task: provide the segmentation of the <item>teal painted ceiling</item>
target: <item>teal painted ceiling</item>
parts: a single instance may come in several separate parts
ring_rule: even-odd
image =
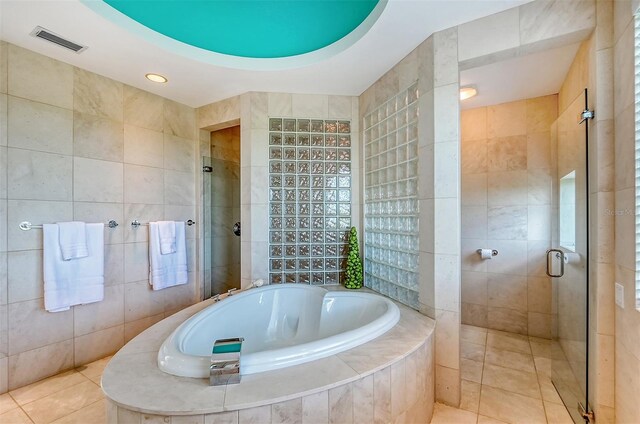
[[[218,53],[235,56],[253,58],[280,58],[305,54],[325,47],[341,39],[360,25],[375,8],[379,0],[208,0],[203,1],[183,0],[104,0],[108,5],[152,30],[184,43]]]

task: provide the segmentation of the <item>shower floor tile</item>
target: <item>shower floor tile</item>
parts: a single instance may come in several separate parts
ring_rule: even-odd
[[[437,404],[431,424],[451,424],[466,423],[489,424],[501,423],[524,424],[534,423],[553,424],[571,424],[572,421],[550,380],[551,358],[556,358],[563,354],[558,344],[551,340],[542,339],[466,325],[461,325],[461,362],[462,380],[460,409]]]

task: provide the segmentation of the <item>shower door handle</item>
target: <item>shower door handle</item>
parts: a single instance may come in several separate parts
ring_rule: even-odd
[[[558,249],[552,249],[547,250],[546,255],[547,255],[546,268],[546,274],[550,277],[558,278],[564,276],[564,254],[562,250]],[[552,262],[554,256],[560,260],[560,274],[552,274]]]
[[[236,222],[233,227],[233,232],[236,236],[240,236],[241,234],[241,226],[240,222]]]

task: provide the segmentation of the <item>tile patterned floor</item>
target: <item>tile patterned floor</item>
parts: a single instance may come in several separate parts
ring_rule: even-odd
[[[0,395],[0,423],[5,424],[100,424],[105,423],[105,404],[100,383],[101,374],[111,357],[107,357],[77,369],[65,372],[4,394]]]
[[[569,424],[573,423],[550,380],[551,366],[551,359],[558,346],[554,341],[464,325],[461,329],[461,365],[462,383],[461,404],[459,409],[436,404],[432,424],[485,424],[498,423],[531,424],[535,423],[550,424]]]
[[[552,341],[463,325],[461,331],[461,349],[462,393],[460,409],[437,404],[431,424],[486,424],[499,423],[528,424],[538,423],[549,424],[573,424],[550,380],[551,359],[557,346]],[[106,420],[104,399],[100,385],[101,374],[111,357],[107,357],[75,370],[68,371],[0,396],[0,424],[103,424]]]

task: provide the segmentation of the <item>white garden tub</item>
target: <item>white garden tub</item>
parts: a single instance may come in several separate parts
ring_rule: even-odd
[[[238,337],[244,338],[241,354],[240,373],[244,375],[282,368],[315,360],[347,350],[376,338],[390,329],[398,322],[400,315],[398,307],[387,298],[369,293],[345,291],[328,291],[320,287],[292,284],[281,284],[248,290],[207,307],[184,322],[163,342],[158,353],[158,366],[164,372],[182,377],[208,378],[212,347],[215,340]]]

